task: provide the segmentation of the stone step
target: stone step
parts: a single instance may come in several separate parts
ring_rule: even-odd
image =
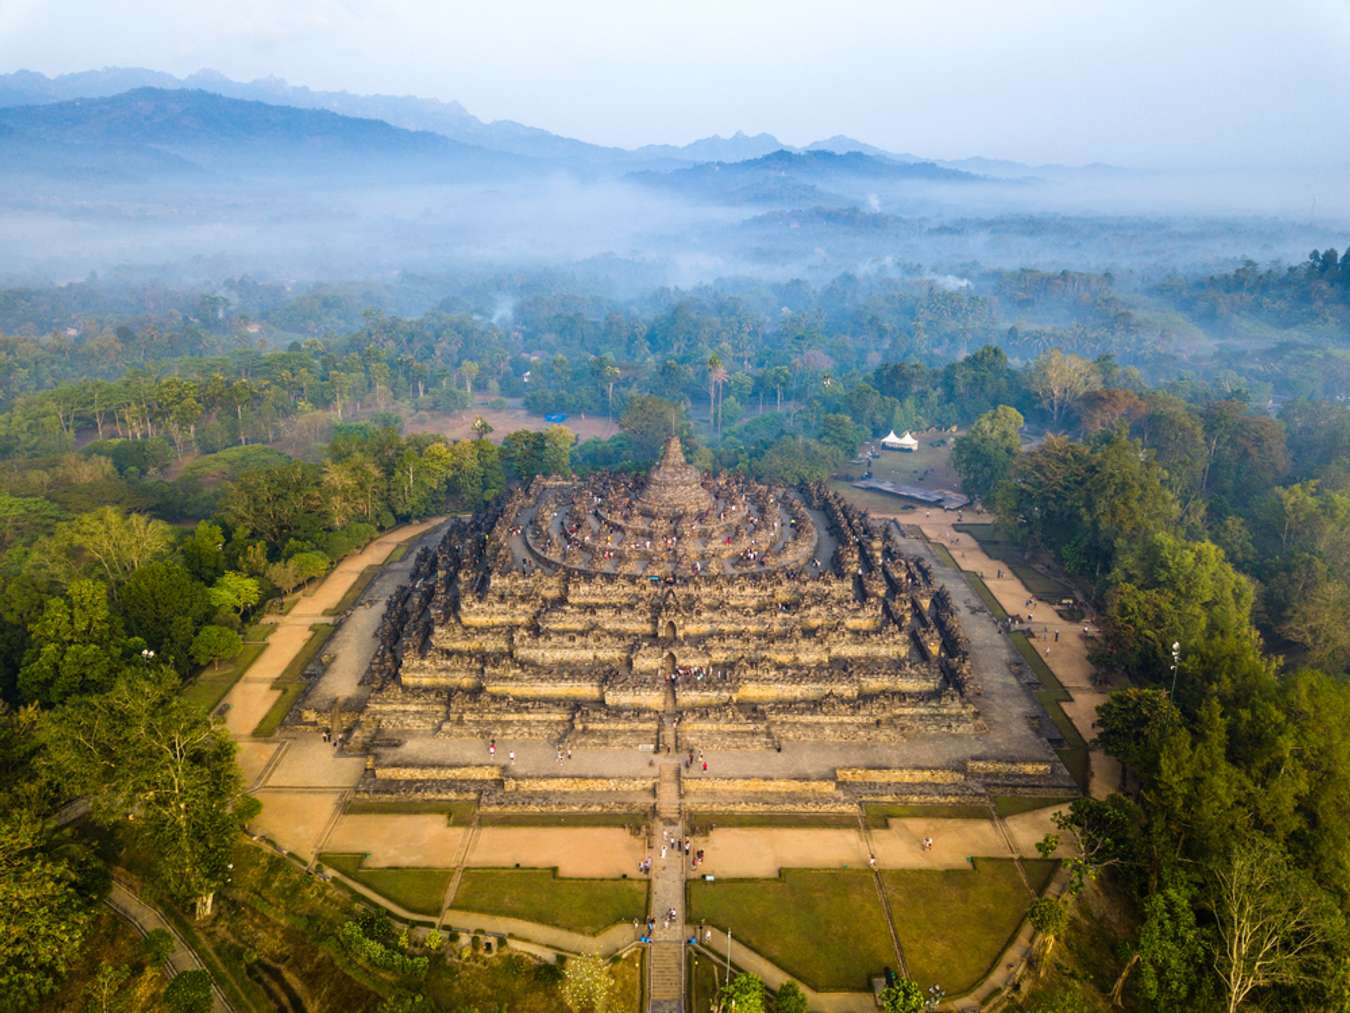
[[[678,1000],[682,998],[683,990],[683,944],[675,941],[658,941],[651,944],[649,953],[650,967],[649,977],[650,989],[649,995],[653,1002],[664,1000]]]

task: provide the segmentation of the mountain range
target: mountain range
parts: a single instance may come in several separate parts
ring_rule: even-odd
[[[733,163],[762,157],[780,150],[797,153],[822,151],[843,154],[854,152],[898,163],[932,162],[939,167],[994,177],[1046,176],[1108,168],[1101,167],[1028,166],[1020,163],[985,159],[942,161],[886,150],[840,134],[797,149],[766,133],[706,137],[684,145],[649,145],[631,149],[597,145],[508,120],[486,122],[471,114],[460,103],[412,96],[368,95],[310,89],[274,76],[239,82],[210,69],[182,77],[148,69],[116,67],[49,77],[26,69],[0,76],[0,107],[45,105],[80,99],[110,98],[137,89],[194,90],[235,99],[306,110],[327,111],[351,118],[377,120],[408,131],[430,133],[476,148],[570,167],[615,172],[667,169],[698,163]]]
[[[234,99],[199,90],[142,87],[113,96],[0,108],[0,167],[28,173],[69,175],[93,174],[113,179],[164,175],[265,177],[275,175],[315,177],[454,180],[525,172],[534,167],[527,158],[472,146],[431,132],[405,130],[379,120],[344,116],[333,112]]]

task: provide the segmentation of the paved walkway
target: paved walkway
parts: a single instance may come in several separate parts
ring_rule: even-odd
[[[173,948],[167,961],[168,978],[189,970],[207,970],[203,962],[172,925],[153,907],[143,900],[127,884],[114,877],[109,895],[105,900],[108,906],[129,922],[143,935],[147,935],[152,931],[161,929],[168,932],[173,942]],[[233,1009],[213,979],[212,984],[214,1013],[232,1013]]]
[[[1011,614],[1032,615],[1031,625],[1038,635],[1029,641],[1073,698],[1060,705],[1084,739],[1090,742],[1096,736],[1095,722],[1097,708],[1106,701],[1110,688],[1094,681],[1095,670],[1089,659],[1091,625],[1061,619],[1047,603],[1038,601],[1007,565],[988,556],[972,536],[956,529],[957,514],[933,509],[922,514],[895,515],[902,524],[917,525],[929,540],[947,547],[960,567],[981,576],[1001,606]],[[1089,752],[1090,773],[1089,790],[1093,797],[1104,798],[1119,788],[1121,774],[1119,761],[1095,749]],[[994,523],[994,517],[981,511],[962,511],[963,523]]]

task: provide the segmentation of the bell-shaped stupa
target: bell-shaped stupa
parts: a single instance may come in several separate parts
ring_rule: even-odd
[[[713,497],[703,486],[700,471],[685,460],[680,439],[673,435],[668,438],[659,461],[649,474],[644,488],[638,500],[638,510],[655,515],[667,516],[702,513],[713,508]]]

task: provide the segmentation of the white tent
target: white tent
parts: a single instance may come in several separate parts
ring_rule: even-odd
[[[880,440],[881,446],[885,449],[913,452],[918,449],[918,442],[908,430],[903,436],[897,436],[893,430]]]

